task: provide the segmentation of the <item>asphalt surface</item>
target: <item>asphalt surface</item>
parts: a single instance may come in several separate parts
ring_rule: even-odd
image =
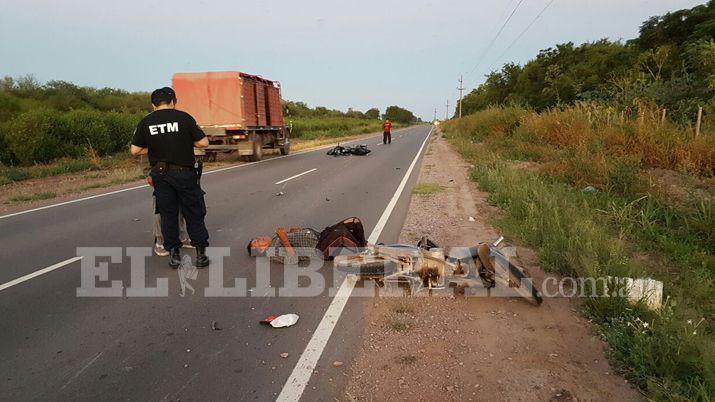
[[[314,297],[269,297],[270,289],[257,288],[247,297],[205,297],[204,291],[209,285],[209,270],[201,270],[196,281],[189,282],[197,291],[180,298],[178,273],[167,266],[167,257],[146,257],[146,287],[155,287],[158,278],[168,278],[169,297],[77,297],[82,278],[79,260],[0,291],[0,357],[0,400],[248,400],[275,400],[332,300],[327,289]],[[211,247],[230,247],[231,256],[224,259],[223,282],[234,287],[234,278],[245,278],[249,289],[255,286],[256,264],[244,251],[250,237],[272,234],[276,227],[311,227],[319,230],[346,217],[357,216],[363,220],[367,237],[379,219],[429,132],[430,126],[419,126],[394,132],[391,146],[377,145],[382,136],[356,142],[367,143],[373,151],[369,156],[330,157],[321,150],[272,159],[206,175],[201,180],[206,193]],[[149,247],[151,243],[151,188],[142,188],[0,219],[0,285],[77,256],[77,247],[122,247],[122,261],[112,263],[107,256],[96,261],[108,263],[109,278],[97,281],[97,287],[110,287],[109,281],[121,280],[124,287],[131,286],[130,265],[126,247]],[[356,350],[363,325],[361,310],[364,298],[350,298],[304,392],[302,400],[335,400],[347,380],[346,368]],[[415,169],[378,241],[387,243],[396,241],[405,217],[412,186],[420,169]],[[301,317],[294,327],[277,329],[258,324],[265,316],[296,312]],[[283,286],[284,266],[272,265],[270,275],[272,289]],[[328,263],[320,270],[327,284],[340,284],[342,279]],[[274,183],[313,169],[318,169],[280,184]],[[332,367],[335,360],[346,362],[342,368]],[[301,287],[310,281],[301,277]],[[212,330],[214,320],[221,330]]]

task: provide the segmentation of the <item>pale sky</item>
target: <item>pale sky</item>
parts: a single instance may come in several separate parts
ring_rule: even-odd
[[[130,90],[149,90],[169,84],[172,73],[182,71],[239,70],[282,82],[283,98],[344,110],[351,107],[364,111],[373,106],[382,110],[393,103],[410,109],[424,119],[432,119],[434,107],[443,118],[448,97],[452,111],[457,95],[457,79],[464,73],[467,92],[483,81],[484,74],[508,61],[524,62],[535,56],[539,50],[570,40],[578,44],[603,38],[628,39],[637,36],[640,23],[650,16],[703,4],[706,0],[557,0],[509,51],[504,51],[550,0],[524,0],[491,49],[487,47],[519,0],[488,1],[484,0],[411,1],[375,0],[349,1],[306,0],[298,1],[198,1],[0,0],[0,76],[33,75],[41,81],[59,79],[96,87],[108,86]]]

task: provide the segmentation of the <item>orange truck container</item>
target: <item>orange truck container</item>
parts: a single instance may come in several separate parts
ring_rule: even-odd
[[[290,131],[284,122],[281,100],[280,83],[237,71],[219,72],[177,73],[173,75],[172,83],[177,96],[177,108],[185,111],[192,115],[208,137],[210,145],[205,151],[208,157],[214,159],[219,152],[228,153],[236,152],[252,161],[260,160],[264,153],[278,151],[285,156],[290,150]]]

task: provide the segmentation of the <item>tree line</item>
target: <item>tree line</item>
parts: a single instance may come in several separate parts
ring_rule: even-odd
[[[395,122],[406,124],[411,124],[419,121],[413,112],[401,107],[393,105],[386,108],[385,113],[381,114],[379,108],[375,107],[371,108],[364,112],[350,108],[345,112],[320,106],[312,108],[303,102],[283,101],[283,108],[285,119],[298,118],[315,118],[338,117],[344,117],[358,119],[367,119],[371,120],[384,119],[388,119]]]
[[[463,98],[463,113],[470,114],[490,106],[510,104],[528,106],[539,111],[561,105],[584,101],[607,103],[619,106],[622,111],[635,113],[642,104],[656,105],[667,110],[668,115],[674,122],[687,123],[694,119],[700,106],[704,107],[706,113],[715,112],[715,1],[711,0],[706,4],[652,17],[641,25],[638,37],[624,42],[605,39],[576,46],[570,42],[540,51],[536,57],[523,65],[508,62],[499,70],[487,74],[486,81]]]
[[[46,163],[62,157],[77,158],[87,156],[101,156],[125,151],[138,121],[151,110],[149,92],[131,92],[119,89],[79,86],[67,81],[55,80],[41,83],[30,75],[18,78],[6,77],[0,79],[0,163],[7,165],[30,165],[36,163]],[[372,108],[364,112],[350,109],[346,112],[320,106],[312,108],[303,102],[283,101],[283,107],[286,119],[310,119],[325,120],[327,124],[340,125],[336,130],[344,125],[352,127],[362,120],[378,121],[380,117],[407,124],[417,121],[411,111],[395,106],[388,107],[382,116],[378,108]],[[341,125],[343,118],[347,124]]]

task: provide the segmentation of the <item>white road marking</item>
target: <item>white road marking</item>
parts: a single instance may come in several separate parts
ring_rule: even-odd
[[[354,287],[354,281],[349,281],[346,276],[316,329],[278,397],[276,401],[285,402],[295,402],[299,401],[306,387],[324,349],[337,323]],[[432,128],[422,144],[394,194],[370,235],[368,239],[369,243],[375,244],[385,226],[401,195],[414,167],[431,135]]]
[[[65,266],[82,259],[82,255],[77,257],[74,257],[42,269],[0,285],[0,291],[21,283],[33,278],[44,274]]]
[[[317,168],[314,168],[309,170],[295,175],[279,181],[274,184],[278,185],[284,183],[291,180],[299,177],[317,170]]]
[[[147,183],[143,185],[128,188],[95,195],[44,206],[0,216],[0,219],[8,218],[20,215],[39,211],[47,209],[75,203],[97,198],[116,194],[137,189],[149,187]],[[334,147],[336,143],[332,143],[327,145],[312,149],[301,151],[287,155],[280,156],[262,160],[261,161],[245,163],[207,171],[202,174],[206,175],[221,172],[233,169],[271,161],[312,152],[316,152],[327,148]],[[365,140],[365,139],[358,139],[357,140],[347,141],[348,144]],[[373,138],[380,137],[377,134],[376,136],[368,137],[366,139]]]

